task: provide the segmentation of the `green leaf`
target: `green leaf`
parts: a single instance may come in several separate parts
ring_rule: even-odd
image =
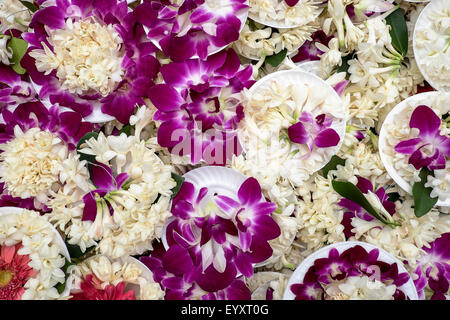
[[[91,163],[95,162],[95,157],[94,155],[90,155],[80,152],[79,149],[81,149],[81,145],[86,141],[92,138],[93,138],[97,139],[99,134],[96,132],[90,132],[86,134],[79,140],[79,141],[77,145],[77,151],[79,155],[80,153],[80,161],[85,160],[89,162],[87,163]]]
[[[178,193],[182,185],[185,180],[185,178],[174,173],[171,173],[172,178],[176,181],[177,185],[172,189],[172,194],[171,199],[173,199]]]
[[[123,133],[124,133],[128,136],[132,135],[131,134],[131,129],[134,127],[129,124],[128,124],[123,127],[122,128],[118,133],[117,136],[119,136]]]
[[[26,73],[26,70],[22,67],[20,63],[28,48],[28,44],[25,40],[14,37],[11,33],[11,38],[8,43],[8,47],[12,50],[13,54],[11,59],[10,60],[11,66],[13,70],[17,73],[22,75]]]
[[[334,170],[336,170],[338,165],[346,166],[345,165],[345,159],[343,159],[335,155],[330,159],[330,160],[324,167],[322,170],[323,176],[326,178],[328,176],[328,172]]]
[[[406,56],[408,49],[408,31],[405,17],[402,9],[399,8],[394,11],[388,16],[386,18],[386,23],[391,26],[390,35],[392,39],[392,44],[395,48],[397,50],[404,56]]]
[[[354,53],[356,52],[353,52],[343,57],[342,58],[342,64],[338,67],[337,72],[346,72],[347,74],[347,76],[349,76],[348,72],[349,66],[348,61],[353,59]]]
[[[58,283],[55,287],[58,291],[59,294],[63,293],[66,287],[67,280],[68,276],[67,269],[68,271],[69,266],[75,265],[75,263],[71,262],[70,262],[66,259],[65,265],[61,268],[62,270],[65,274],[65,278],[66,280],[62,283]]]
[[[345,181],[341,181],[333,180],[332,185],[335,191],[343,197],[355,202],[362,206],[365,210],[375,218],[386,224],[390,225],[392,227],[400,225],[395,222],[390,222],[379,213],[370,203],[366,198],[362,192],[353,184],[349,182]]]
[[[20,1],[24,6],[32,12],[34,13],[35,12],[38,10],[38,7],[33,3],[25,1]]]
[[[399,200],[400,198],[400,194],[396,192],[394,192],[386,194],[388,195],[388,201],[395,202]]]
[[[424,167],[421,170],[419,174],[420,182],[415,182],[413,186],[412,190],[414,201],[414,212],[417,217],[421,217],[428,213],[438,201],[438,197],[433,198],[431,197],[432,187],[425,187],[425,183],[427,182],[427,178],[429,175],[433,175],[433,172]]]
[[[280,65],[286,57],[287,53],[287,49],[285,47],[285,49],[276,54],[269,56],[268,55],[265,59],[265,62],[268,63],[274,67],[276,67]]]
[[[80,261],[82,257],[86,255],[96,247],[95,245],[88,248],[87,247],[85,252],[82,252],[81,248],[77,245],[69,244],[66,240],[66,246],[68,250],[72,261],[76,262]]]

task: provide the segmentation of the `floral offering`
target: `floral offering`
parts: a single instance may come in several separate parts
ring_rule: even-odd
[[[9,0],[0,0],[0,300],[444,300],[450,298],[450,164],[449,0]]]
[[[400,289],[411,277],[407,272],[399,272],[397,263],[387,263],[379,259],[379,249],[374,249],[369,251],[358,245],[356,245],[340,253],[335,247],[328,252],[328,257],[316,259],[313,264],[307,271],[302,282],[290,285],[290,290],[295,296],[295,300],[403,300],[407,299],[405,292]]]

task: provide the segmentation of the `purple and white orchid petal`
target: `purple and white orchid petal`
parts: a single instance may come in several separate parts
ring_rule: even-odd
[[[421,143],[422,143],[422,139],[420,138],[413,138],[415,139],[411,139],[403,141],[402,141],[395,146],[395,151],[404,154],[410,154],[415,153],[413,152],[417,150],[417,146]]]

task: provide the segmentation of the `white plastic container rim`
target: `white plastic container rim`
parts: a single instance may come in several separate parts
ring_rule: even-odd
[[[309,255],[295,270],[288,282],[286,289],[284,293],[283,300],[294,300],[295,296],[290,289],[293,284],[298,284],[303,283],[304,277],[309,269],[317,259],[327,258],[331,249],[335,248],[341,253],[345,250],[359,245],[368,251],[375,249],[379,250],[378,260],[391,264],[396,263],[398,267],[398,272],[401,273],[408,272],[402,263],[384,250],[371,244],[358,241],[347,241],[345,242],[341,242],[327,246]],[[403,291],[410,300],[419,300],[417,290],[411,277],[405,284],[397,288]]]

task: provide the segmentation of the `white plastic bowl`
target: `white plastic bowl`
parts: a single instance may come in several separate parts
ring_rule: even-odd
[[[343,103],[340,97],[330,85],[319,77],[312,73],[303,71],[299,69],[291,69],[293,70],[278,71],[270,74],[257,81],[248,91],[253,94],[259,90],[264,90],[268,88],[273,80],[278,80],[284,82],[283,84],[307,84],[313,89],[323,93],[323,96],[329,98],[329,103],[333,105],[333,111],[337,114],[341,115],[340,119],[335,119],[331,127],[338,133],[340,140],[337,146],[327,148],[327,150],[331,150],[321,163],[319,163],[313,168],[306,168],[310,174],[312,174],[320,170],[328,163],[332,156],[339,151],[343,143],[346,130],[346,126],[347,114]],[[238,134],[241,146],[245,152],[249,152],[248,148],[241,138],[240,134]],[[298,162],[299,167],[304,167],[300,158]]]
[[[392,122],[396,116],[400,115],[403,111],[413,105],[418,106],[422,104],[426,104],[433,97],[441,95],[447,95],[446,93],[434,91],[432,92],[427,92],[419,94],[409,97],[401,102],[396,106],[392,109],[385,119],[381,128],[379,138],[379,152],[381,160],[389,175],[405,192],[412,194],[412,185],[400,175],[397,171],[393,166],[390,160],[387,156],[384,150],[388,147],[386,141],[387,130],[386,129],[386,125]],[[435,204],[438,206],[443,206],[445,207],[450,206],[450,199],[445,202],[439,201]],[[448,94],[449,98],[450,103],[450,94]],[[449,112],[450,110],[450,104],[449,106]]]
[[[309,255],[296,269],[289,280],[286,289],[284,293],[283,300],[294,300],[295,296],[290,289],[293,284],[298,284],[303,283],[304,277],[307,272],[317,259],[323,258],[327,258],[331,249],[335,248],[340,253],[348,249],[359,245],[368,251],[375,249],[379,250],[378,260],[391,264],[396,263],[398,267],[398,272],[401,273],[408,272],[402,263],[384,250],[368,243],[356,241],[346,241],[327,246]],[[410,280],[398,288],[403,291],[410,300],[418,300],[418,294],[413,281],[410,276]]]
[[[450,92],[450,81],[445,88],[442,84],[438,84],[429,78],[429,74],[423,69],[421,64],[422,58],[418,53],[416,36],[418,28],[427,27],[423,24],[427,24],[427,16],[434,6],[433,1],[410,1],[408,2],[429,2],[425,8],[421,11],[414,27],[413,36],[413,48],[414,56],[416,60],[418,68],[421,73],[425,79],[433,88],[437,90],[446,92]]]

